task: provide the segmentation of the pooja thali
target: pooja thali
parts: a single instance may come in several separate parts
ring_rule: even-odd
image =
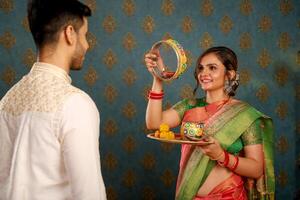
[[[181,135],[182,134],[175,133],[175,138],[173,139],[167,139],[163,138],[155,137],[155,133],[149,133],[151,134],[147,134],[147,137],[153,140],[155,140],[161,142],[171,143],[178,144],[185,144],[198,145],[202,145],[211,144],[214,142],[210,140],[209,141],[209,136],[203,136],[200,138],[196,140],[190,140],[184,137],[183,139]]]

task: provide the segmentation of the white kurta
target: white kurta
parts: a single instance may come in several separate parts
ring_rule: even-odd
[[[7,92],[0,102],[0,200],[62,200],[71,199],[90,200],[107,199],[100,166],[99,143],[99,113],[93,101],[87,94],[71,85],[71,79],[65,71],[53,65],[38,62],[34,64],[29,74],[25,76]]]

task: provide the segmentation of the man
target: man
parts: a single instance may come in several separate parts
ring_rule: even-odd
[[[87,94],[71,85],[71,79],[68,74],[70,69],[77,70],[81,68],[88,45],[86,38],[88,27],[87,17],[91,15],[91,11],[88,7],[76,0],[33,0],[28,3],[28,18],[30,27],[38,52],[38,62],[34,63],[30,73],[25,76],[7,92],[0,102],[0,199],[19,200],[54,200],[77,199],[91,200],[106,199],[105,188],[101,172],[98,141],[100,120],[98,111],[95,104]]]

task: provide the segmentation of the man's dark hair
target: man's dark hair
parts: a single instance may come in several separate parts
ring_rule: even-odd
[[[35,43],[38,49],[45,44],[56,42],[58,39],[58,33],[69,25],[73,26],[76,32],[79,30],[83,23],[83,18],[86,17],[91,16],[91,11],[89,7],[80,2],[76,0],[28,0],[27,10],[29,25]]]

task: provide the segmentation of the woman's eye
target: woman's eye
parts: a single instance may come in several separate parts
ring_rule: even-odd
[[[198,66],[198,70],[201,71],[203,71],[203,66]]]
[[[211,66],[208,68],[212,71],[216,70],[218,68],[215,66]]]

